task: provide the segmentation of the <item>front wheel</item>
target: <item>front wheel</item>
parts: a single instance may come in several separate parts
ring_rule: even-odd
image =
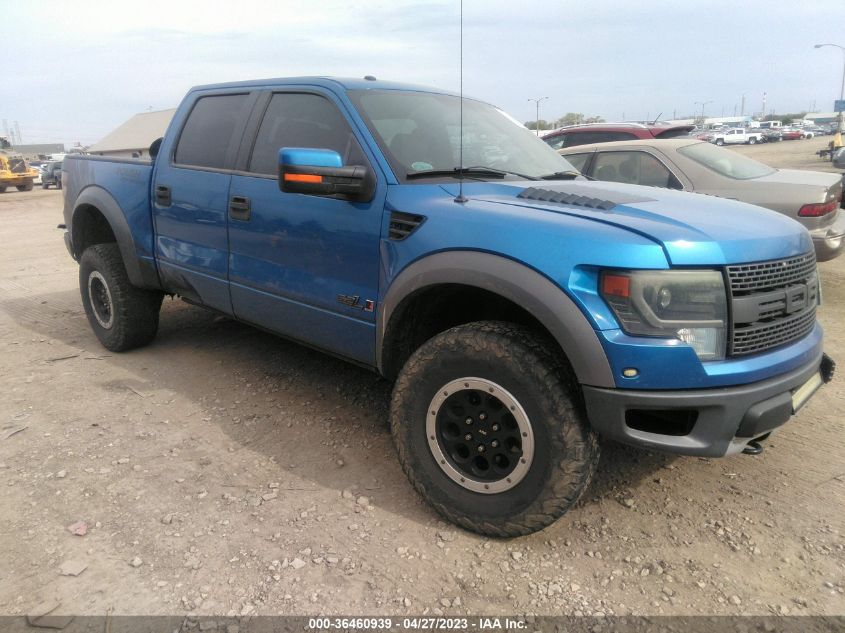
[[[33,190],[33,183],[34,182],[30,181],[22,185],[17,185],[16,187],[18,191],[24,192]]]
[[[130,283],[121,256],[118,245],[114,243],[103,243],[86,248],[80,259],[79,282],[83,305],[89,322],[95,334],[104,347],[112,351],[119,352],[146,345],[155,337],[158,328],[160,307],[163,297],[163,293],[137,288]]]
[[[568,367],[550,351],[555,345],[525,328],[504,322],[476,322],[450,329],[432,338],[412,355],[396,380],[391,403],[391,428],[403,469],[417,491],[450,521],[481,534],[504,537],[533,533],[553,523],[579,499],[593,476],[599,456],[597,438],[587,422],[578,386]]]

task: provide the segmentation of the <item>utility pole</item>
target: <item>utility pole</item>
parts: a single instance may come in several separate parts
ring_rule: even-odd
[[[705,119],[705,110],[704,110],[706,105],[713,103],[713,100],[706,100],[708,101],[699,102],[695,102],[696,106],[700,105],[701,107],[701,125],[704,125]]]
[[[744,116],[745,102],[745,94],[742,94],[740,112],[740,116]]]
[[[531,102],[531,101],[535,102],[536,109],[535,128],[535,132],[538,138],[540,134],[539,125],[539,106],[540,102],[550,98],[547,96],[543,97],[535,98],[529,98],[528,101]]]

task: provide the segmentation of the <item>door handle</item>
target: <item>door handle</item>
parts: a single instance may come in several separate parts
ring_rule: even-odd
[[[155,190],[155,203],[160,206],[166,207],[171,206],[172,203],[171,190],[169,186],[160,185],[156,185]]]
[[[244,221],[249,221],[251,214],[251,203],[249,197],[239,196],[231,196],[229,204],[229,218]]]

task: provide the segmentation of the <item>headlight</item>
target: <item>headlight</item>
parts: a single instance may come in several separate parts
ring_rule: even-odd
[[[692,347],[701,360],[722,360],[725,356],[726,328],[727,313],[725,284],[720,271],[676,271],[608,271],[601,274],[600,293],[614,313],[622,329],[628,334],[680,339]]]

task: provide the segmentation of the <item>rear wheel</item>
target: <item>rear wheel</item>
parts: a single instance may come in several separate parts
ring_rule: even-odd
[[[567,366],[549,351],[555,346],[526,328],[504,322],[477,322],[450,329],[429,340],[405,363],[394,388],[391,406],[391,427],[403,469],[418,492],[449,520],[472,531],[491,536],[518,536],[542,529],[561,517],[581,496],[594,474],[599,454],[596,436],[586,420],[578,387]]]
[[[25,184],[16,186],[16,187],[18,191],[29,191],[33,190],[33,183],[34,182],[30,181],[26,183]]]
[[[107,349],[117,352],[145,345],[155,337],[159,321],[159,314],[163,293],[137,288],[130,283],[117,244],[107,243],[92,246],[85,250],[80,260],[79,281],[83,305],[90,324],[96,336]]]
[[[723,139],[717,139],[715,143],[718,146],[722,146],[725,144]]]
[[[756,144],[757,141],[756,138],[753,137],[749,139],[749,144],[751,145]]]

